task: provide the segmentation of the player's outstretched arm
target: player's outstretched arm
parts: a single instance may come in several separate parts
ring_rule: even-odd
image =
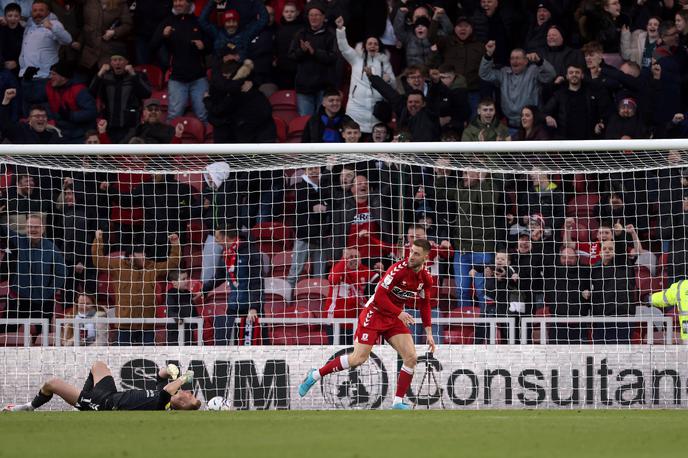
[[[164,391],[165,391],[171,395],[175,395],[184,384],[189,383],[193,380],[194,372],[190,370],[185,373],[185,374],[169,383],[164,387]],[[164,371],[162,368],[160,372]]]

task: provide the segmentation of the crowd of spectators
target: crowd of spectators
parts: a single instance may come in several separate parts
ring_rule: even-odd
[[[301,128],[295,138],[303,142],[337,142],[569,140],[685,137],[687,132],[688,0],[505,1],[295,0],[44,0],[3,2],[4,14],[0,22],[0,135],[4,143],[182,143],[193,121],[202,127],[205,141],[226,143],[277,142],[282,122],[271,97],[279,91],[291,93]],[[551,175],[534,168],[529,176],[449,170],[450,157],[439,157],[434,167],[406,166],[384,160],[292,170],[235,172],[231,163],[210,163],[196,188],[172,175],[145,173],[145,159],[121,157],[119,174],[4,166],[2,233],[11,300],[3,313],[8,317],[51,317],[56,303],[86,317],[104,312],[99,283],[109,277],[117,317],[153,317],[161,303],[173,310],[167,315],[181,320],[200,313],[192,306],[227,281],[227,311],[215,317],[214,343],[229,344],[237,317],[251,324],[265,314],[263,279],[273,276],[274,255],[257,236],[264,225],[280,223],[288,229],[282,249],[293,253],[283,279],[292,290],[304,278],[328,279],[333,289],[322,316],[353,318],[376,275],[404,253],[400,242],[422,237],[432,240],[439,309],[473,309],[482,316],[577,315],[634,315],[645,297],[637,273],[670,281],[685,274],[684,181],[681,168],[587,176]],[[568,325],[551,337],[559,341],[627,342],[631,327]],[[153,343],[152,327],[119,326],[115,341]],[[171,298],[160,300],[159,284],[168,280]],[[199,264],[192,262],[194,241],[200,235]],[[666,161],[682,163],[679,152],[668,152]],[[188,227],[200,220],[198,234]],[[93,327],[88,338],[100,342]]]

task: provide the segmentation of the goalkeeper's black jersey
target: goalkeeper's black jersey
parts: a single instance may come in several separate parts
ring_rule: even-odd
[[[129,390],[117,393],[112,395],[113,406],[113,410],[165,410],[167,405],[170,401],[171,395],[163,389],[167,385],[168,381],[159,377],[158,376],[155,390]]]

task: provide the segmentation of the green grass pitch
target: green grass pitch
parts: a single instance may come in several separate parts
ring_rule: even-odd
[[[192,458],[211,457],[313,457],[324,458],[347,457],[413,457],[424,458],[447,457],[553,457],[597,458],[606,457],[686,457],[685,426],[688,421],[688,411],[674,410],[536,411],[530,410],[437,411],[416,410],[412,412],[366,411],[150,412],[47,412],[0,414],[0,457],[176,457]]]

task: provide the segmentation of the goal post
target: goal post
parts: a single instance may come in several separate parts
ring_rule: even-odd
[[[680,307],[660,293],[688,275],[688,140],[641,140],[450,143],[198,145],[0,145],[0,357],[5,369],[0,376],[0,403],[29,400],[43,377],[56,374],[80,385],[94,360],[106,360],[120,388],[147,388],[155,369],[172,360],[196,371],[195,391],[204,399],[224,395],[236,409],[287,409],[382,408],[390,405],[399,364],[393,349],[384,343],[362,367],[326,377],[307,398],[299,399],[296,389],[307,370],[350,350],[359,314],[390,266],[406,257],[414,240],[426,238],[433,245],[426,266],[433,278],[431,313],[438,351],[428,354],[419,310],[410,310],[417,323],[410,328],[420,357],[409,399],[422,408],[540,407],[545,408],[688,407],[682,387],[688,385],[688,352]],[[415,295],[401,287],[395,294]]]

